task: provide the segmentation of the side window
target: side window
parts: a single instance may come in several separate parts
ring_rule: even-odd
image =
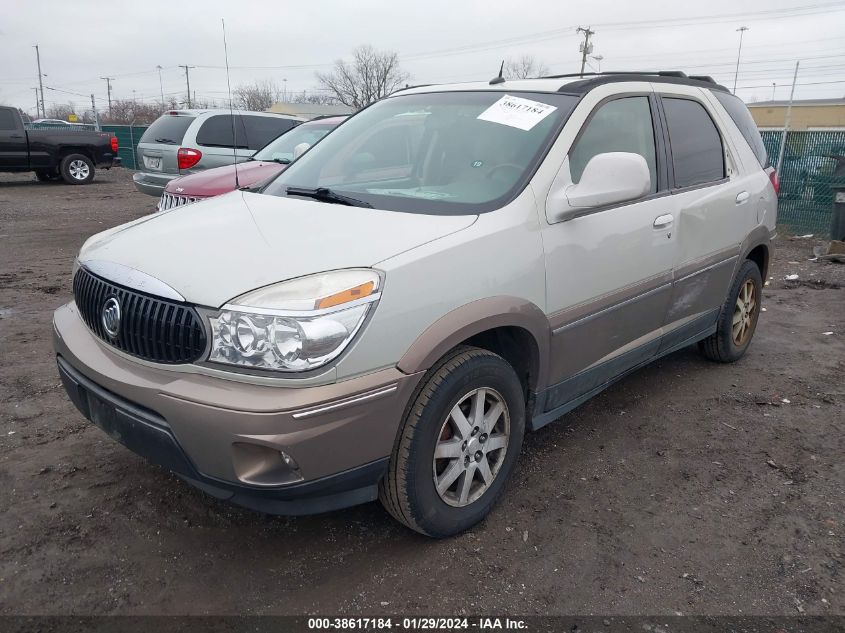
[[[598,154],[610,152],[628,152],[640,154],[645,158],[651,177],[651,193],[657,192],[657,175],[655,142],[652,118],[648,97],[639,96],[621,98],[606,103],[594,112],[569,155],[571,176],[574,183],[578,183],[589,160]]]
[[[217,147],[235,147],[233,136],[233,127],[230,115],[215,115],[203,122],[197,134],[197,143],[202,146]],[[248,149],[248,136],[241,115],[236,115],[235,120],[235,132],[237,139],[237,149]]]
[[[724,154],[721,137],[718,130],[703,105],[696,101],[689,99],[662,97],[666,117],[674,169],[675,186],[679,188],[717,181],[725,177]]]
[[[756,124],[747,107],[739,98],[729,93],[713,90],[712,93],[727,111],[729,115],[755,154],[762,167],[769,166],[768,154]]]
[[[17,130],[17,124],[12,110],[4,109],[0,109],[0,130],[8,131]]]
[[[246,131],[246,142],[249,148],[253,150],[259,149],[285,132],[293,127],[298,122],[293,120],[277,117],[242,116]]]

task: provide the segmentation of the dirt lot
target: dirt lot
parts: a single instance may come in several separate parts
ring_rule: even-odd
[[[622,381],[560,421],[527,438],[516,477],[493,516],[472,531],[449,541],[431,541],[398,526],[376,503],[317,517],[281,518],[263,516],[212,500],[119,446],[78,415],[60,387],[50,340],[51,311],[71,298],[70,271],[74,254],[88,235],[151,212],[155,201],[134,191],[128,172],[116,169],[87,187],[37,183],[31,175],[0,175],[0,614],[31,614],[416,613],[627,614],[845,614],[845,265],[811,263],[813,240],[780,238],[755,342],[744,360],[730,367],[707,363],[692,348],[675,354]],[[798,282],[782,281],[788,273],[799,273]]]

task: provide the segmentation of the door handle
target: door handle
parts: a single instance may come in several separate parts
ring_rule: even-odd
[[[672,214],[664,214],[659,216],[655,219],[653,223],[653,227],[657,229],[668,227],[672,224],[674,219]]]
[[[9,137],[13,139],[20,139],[24,138],[24,136],[20,134],[10,134],[10,136]]]
[[[745,202],[750,198],[750,194],[746,191],[743,191],[736,195],[736,204],[741,204]]]

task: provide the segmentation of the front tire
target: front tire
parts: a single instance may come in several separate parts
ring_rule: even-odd
[[[713,361],[727,363],[736,361],[744,355],[753,337],[760,312],[762,295],[762,278],[757,264],[746,259],[741,266],[728,294],[726,301],[721,310],[717,323],[717,331],[699,343],[699,348],[705,357]]]
[[[60,167],[60,172],[63,179],[66,183],[76,185],[88,184],[93,181],[95,170],[93,162],[87,156],[80,154],[70,154],[62,159]]]
[[[440,538],[460,533],[484,519],[498,499],[514,467],[521,448],[525,425],[525,408],[522,386],[513,368],[500,356],[482,349],[461,346],[446,356],[428,372],[409,407],[390,461],[388,473],[380,485],[379,498],[391,515],[410,528],[428,536]]]

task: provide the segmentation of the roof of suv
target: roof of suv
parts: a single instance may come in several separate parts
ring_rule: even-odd
[[[205,109],[189,109],[169,110],[163,113],[162,117],[166,115],[173,116],[191,116],[195,117],[206,114],[219,114],[258,115],[269,116],[302,121],[306,120],[301,117],[291,115],[261,111],[237,110],[231,110],[227,108],[207,108]]]
[[[708,76],[688,76],[680,71],[644,71],[642,72],[616,72],[573,74],[549,76],[532,79],[523,79],[482,82],[470,82],[454,84],[413,86],[396,92],[406,93],[423,92],[434,90],[499,90],[503,89],[554,93],[583,94],[600,85],[619,82],[643,82],[687,85],[720,91],[728,92],[727,88],[717,83]]]

